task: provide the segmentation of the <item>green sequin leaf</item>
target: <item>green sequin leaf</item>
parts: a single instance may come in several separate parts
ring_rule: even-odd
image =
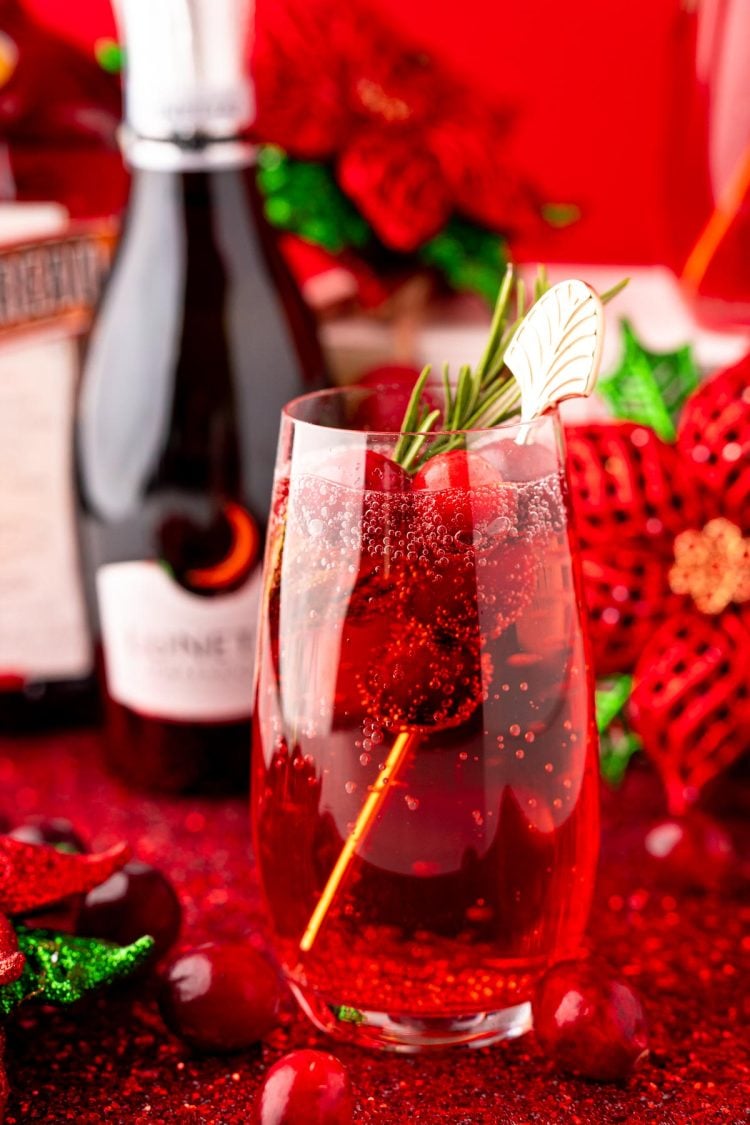
[[[664,441],[673,441],[676,435],[675,422],[683,403],[698,385],[699,375],[690,346],[685,346],[673,352],[656,353],[644,348],[638,340],[631,324],[623,319],[622,324],[623,356],[617,370],[599,382],[598,393],[607,401],[616,417],[638,422],[651,427]]]
[[[276,146],[267,145],[260,148],[258,162],[258,183],[264,196],[266,216],[272,225],[295,234],[333,254],[339,253],[349,248],[360,249],[370,242],[371,236],[368,225],[338,186],[332,169],[327,164],[293,159]]]
[[[154,945],[152,937],[142,937],[130,945],[121,947],[100,940],[41,930],[29,930],[19,926],[17,932],[19,948],[27,960],[22,975],[16,980],[0,987],[0,1012],[7,1014],[22,1002],[32,999],[63,1005],[75,1003],[87,992],[129,975],[146,960]]]
[[[477,293],[493,306],[497,298],[507,259],[504,242],[501,237],[467,220],[454,217],[441,232],[422,246],[418,252],[419,261],[441,272],[453,290]]]

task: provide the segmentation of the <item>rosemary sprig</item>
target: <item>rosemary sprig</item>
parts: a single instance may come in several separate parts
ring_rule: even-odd
[[[407,471],[416,470],[423,461],[437,453],[462,446],[464,431],[477,427],[492,427],[517,412],[520,394],[511,373],[504,368],[503,359],[504,351],[526,310],[525,290],[522,282],[516,279],[513,267],[509,265],[501,284],[484,353],[475,368],[466,363],[460,367],[455,383],[451,380],[448,364],[442,368],[443,408],[430,410],[423,404],[424,390],[432,372],[431,366],[425,367],[416,383],[405,412],[394,458]],[[548,288],[546,275],[540,270],[535,283],[535,300]],[[440,431],[444,433],[424,448],[430,434]],[[511,320],[511,309],[516,313]]]
[[[454,382],[450,375],[449,366],[445,364],[441,373],[443,409],[430,409],[423,401],[426,386],[432,373],[430,365],[424,368],[415,385],[404,415],[394,458],[406,471],[416,471],[423,462],[436,454],[463,447],[465,431],[478,428],[491,428],[519,413],[521,391],[514,377],[504,364],[505,352],[519,324],[530,308],[550,287],[545,267],[539,266],[533,285],[533,298],[527,306],[529,296],[522,278],[517,278],[513,266],[508,266],[500,287],[484,352],[476,366],[462,365]],[[625,279],[600,296],[604,304],[616,296],[629,282]]]

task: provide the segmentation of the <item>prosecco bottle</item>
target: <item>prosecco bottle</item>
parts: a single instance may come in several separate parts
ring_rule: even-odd
[[[313,319],[290,275],[264,217],[253,171],[254,150],[244,137],[253,115],[253,90],[244,59],[251,14],[247,0],[121,0],[117,5],[126,51],[124,155],[132,170],[132,186],[121,241],[87,346],[78,406],[76,444],[83,548],[106,702],[106,746],[111,766],[134,785],[155,791],[222,792],[240,787],[247,776],[255,640],[264,522],[270,499],[279,413],[284,401],[326,380]]]

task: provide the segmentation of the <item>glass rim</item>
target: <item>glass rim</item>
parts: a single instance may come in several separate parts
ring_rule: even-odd
[[[342,425],[329,425],[298,416],[294,411],[304,403],[344,397],[353,392],[372,394],[389,385],[386,379],[382,384],[365,387],[355,384],[330,387],[307,392],[288,401],[282,408],[282,418],[298,426],[308,426],[321,430],[329,430],[342,434],[356,435],[371,438],[396,439],[402,436],[435,439],[457,434],[474,435],[494,434],[499,432],[523,429],[533,429],[551,421],[559,423],[559,409],[557,403],[550,406],[545,413],[525,422],[521,420],[520,413],[491,426],[465,428],[456,430],[432,429],[426,433],[421,431],[373,430],[356,429]]]

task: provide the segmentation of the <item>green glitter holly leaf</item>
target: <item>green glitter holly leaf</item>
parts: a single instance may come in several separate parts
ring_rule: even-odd
[[[55,1004],[67,1005],[78,1001],[85,993],[129,975],[144,963],[155,944],[150,936],[142,937],[130,945],[122,947],[96,939],[40,930],[31,930],[18,926],[17,933],[19,949],[25,958],[24,970],[19,978],[0,987],[0,1012],[7,1014],[24,1001],[34,999]]]
[[[640,740],[628,727],[623,714],[624,709],[632,689],[632,676],[622,675],[601,683],[595,692],[596,722],[600,737],[600,767],[603,778],[611,785],[618,785],[622,780],[632,757],[640,748]]]
[[[632,326],[627,320],[622,320],[623,355],[617,370],[599,382],[598,393],[607,401],[616,417],[638,422],[651,427],[664,441],[674,441],[676,433],[675,421],[683,404],[699,383],[699,375],[690,346],[685,346],[673,352],[657,353],[644,348],[637,338]]]
[[[497,235],[467,220],[453,218],[441,232],[419,249],[418,257],[426,265],[441,272],[451,288],[457,291],[466,291],[478,294],[493,307],[497,298],[507,259],[504,241]]]
[[[270,223],[278,228],[296,234],[334,254],[350,248],[362,249],[372,238],[367,224],[338,186],[331,168],[321,163],[297,160],[289,157],[279,147],[267,145],[260,148],[258,159],[258,182],[265,199],[265,213]]]

